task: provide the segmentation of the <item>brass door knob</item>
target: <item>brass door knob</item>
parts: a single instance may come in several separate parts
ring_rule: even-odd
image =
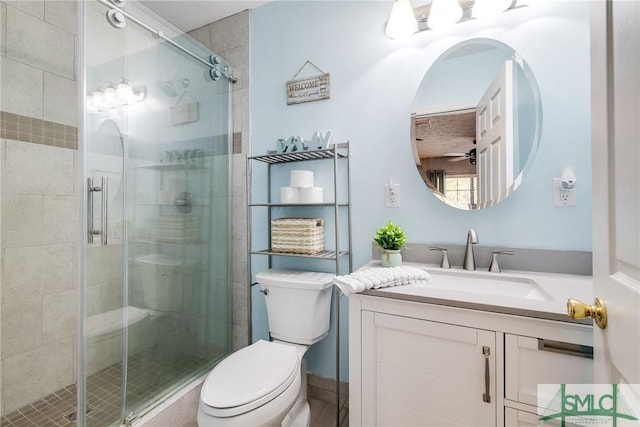
[[[593,306],[589,306],[582,302],[574,299],[568,299],[567,304],[567,313],[570,318],[575,319],[581,319],[589,317],[594,318],[596,325],[602,329],[605,329],[607,325],[607,312],[603,300],[599,298],[595,298],[595,302]]]

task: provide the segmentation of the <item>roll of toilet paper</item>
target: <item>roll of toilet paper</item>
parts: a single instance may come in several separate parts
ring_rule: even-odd
[[[280,201],[285,204],[292,203],[299,203],[299,187],[280,187]]]
[[[299,189],[299,203],[323,203],[323,187],[303,187]]]
[[[290,187],[313,187],[314,179],[314,175],[313,171],[303,170],[292,170],[290,173]]]

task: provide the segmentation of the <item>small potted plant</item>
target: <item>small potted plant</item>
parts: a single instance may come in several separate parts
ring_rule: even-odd
[[[405,245],[407,238],[406,234],[398,225],[394,225],[390,220],[386,225],[378,229],[372,240],[382,249],[381,260],[382,265],[386,267],[392,267],[402,265],[402,259],[400,249]]]

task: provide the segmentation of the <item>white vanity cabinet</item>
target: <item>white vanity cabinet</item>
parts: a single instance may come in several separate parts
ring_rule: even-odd
[[[494,426],[537,426],[536,392],[538,383],[592,383],[592,359],[586,358],[592,342],[590,325],[495,312],[484,309],[460,308],[449,302],[442,304],[385,297],[383,292],[371,292],[376,295],[352,295],[349,300],[350,426],[403,425],[425,426],[434,425]]]
[[[369,311],[362,313],[362,425],[414,425],[418,426],[441,425],[465,425],[496,426],[495,396],[495,352],[496,332]]]

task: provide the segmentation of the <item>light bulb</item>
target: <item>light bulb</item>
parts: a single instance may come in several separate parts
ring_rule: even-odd
[[[458,0],[433,0],[427,22],[428,27],[434,30],[440,30],[452,27],[454,25],[461,19],[463,12]]]
[[[97,108],[94,106],[92,96],[91,94],[90,94],[86,96],[86,101],[87,109],[91,111],[95,111]]]
[[[395,0],[388,20],[385,32],[387,36],[393,39],[409,36],[418,30],[417,22],[411,5],[409,0]]]
[[[102,91],[98,90],[91,95],[92,106],[97,110],[103,109],[105,106],[104,98],[104,94]]]
[[[125,82],[118,84],[116,91],[118,99],[122,105],[130,104],[134,99],[134,92],[132,86],[129,84]]]
[[[497,15],[501,13],[510,7],[514,0],[475,0],[475,2],[472,11],[472,16],[479,19]]]
[[[110,86],[111,87],[107,87],[104,91],[104,101],[106,105],[113,107],[118,105],[118,102],[116,98],[116,90],[114,87]]]
[[[136,102],[140,102],[144,100],[146,96],[146,91],[140,90],[139,90],[134,93],[134,98],[132,99]]]

